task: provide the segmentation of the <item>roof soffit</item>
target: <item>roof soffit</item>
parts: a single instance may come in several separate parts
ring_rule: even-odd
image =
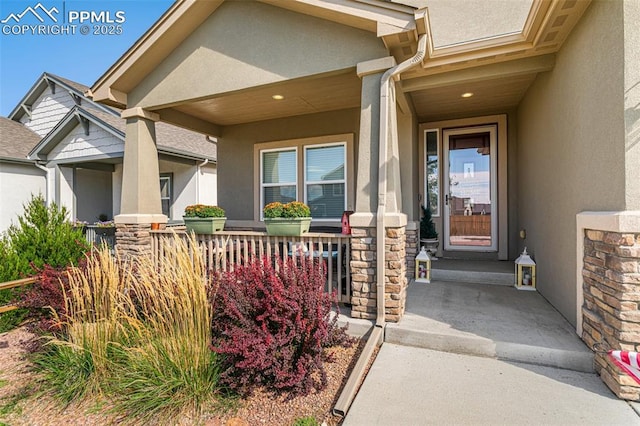
[[[521,32],[497,36],[440,47],[434,47],[431,25],[427,25],[428,49],[421,68],[415,68],[403,74],[401,79],[409,79],[489,64],[557,52],[590,3],[590,0],[577,1],[573,0],[533,0],[531,9]]]

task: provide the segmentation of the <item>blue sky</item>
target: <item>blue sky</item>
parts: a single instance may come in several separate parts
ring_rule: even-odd
[[[0,0],[0,22],[8,18],[7,23],[0,23],[0,115],[7,116],[27,92],[39,76],[46,71],[90,86],[171,6],[173,0]],[[30,11],[19,17],[29,6],[35,10],[40,20]],[[37,31],[54,32],[64,32],[61,34],[44,34]],[[94,32],[104,32],[112,34],[99,35]]]

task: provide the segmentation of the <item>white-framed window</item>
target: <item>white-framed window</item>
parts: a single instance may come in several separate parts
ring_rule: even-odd
[[[298,187],[297,180],[298,173],[297,164],[298,151],[296,147],[291,148],[261,150],[260,154],[260,173],[261,185],[260,189],[261,201],[261,211],[264,206],[272,202],[278,202],[285,203],[297,200]]]
[[[309,205],[314,219],[334,219],[341,218],[343,212],[346,208],[345,188],[346,184],[346,143],[341,143],[322,145],[308,145],[304,147],[305,187],[305,203]]]
[[[259,220],[263,220],[262,211],[266,204],[276,201],[284,203],[295,200],[305,202],[310,208],[314,221],[336,222],[340,220],[344,211],[348,210],[351,190],[348,186],[353,179],[347,167],[353,142],[350,137],[327,137],[323,137],[259,144],[256,148],[257,160],[256,164],[259,168],[257,182],[260,202],[257,207]]]
[[[171,219],[171,210],[173,194],[172,182],[173,180],[173,173],[164,173],[160,175],[160,195],[161,199],[162,213],[167,216],[167,218]]]
[[[439,132],[436,128],[432,130],[425,130],[424,135],[424,161],[425,167],[424,180],[424,206],[430,209],[433,217],[440,217],[440,177]]]

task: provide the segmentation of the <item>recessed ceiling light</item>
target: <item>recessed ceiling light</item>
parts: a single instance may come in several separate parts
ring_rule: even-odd
[[[461,95],[461,97],[465,98],[469,98],[473,96],[474,94],[471,92],[466,92]]]
[[[285,96],[277,94],[272,96],[272,99],[277,100],[283,100]]]

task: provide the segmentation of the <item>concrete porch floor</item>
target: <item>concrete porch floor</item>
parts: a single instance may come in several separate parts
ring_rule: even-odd
[[[585,372],[593,372],[593,353],[577,336],[573,327],[537,292],[520,291],[508,286],[436,281],[426,284],[412,282],[408,288],[405,315],[399,323],[386,325],[385,342],[441,351],[502,359]]]

